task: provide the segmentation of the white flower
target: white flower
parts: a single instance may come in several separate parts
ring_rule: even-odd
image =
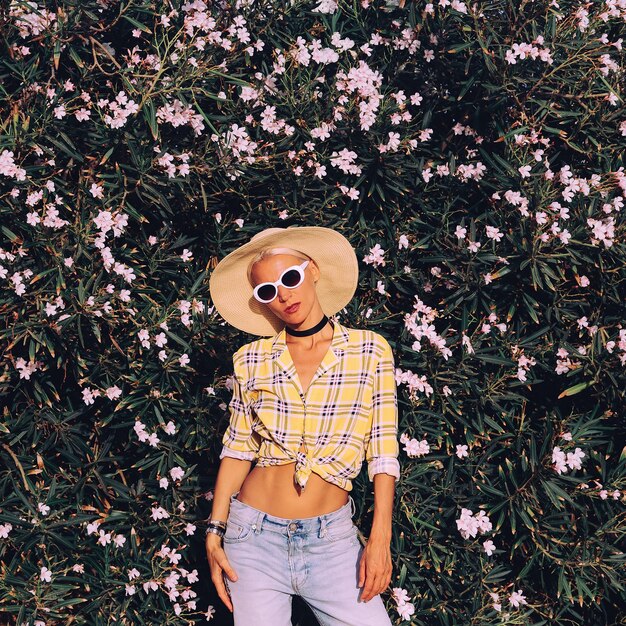
[[[0,538],[6,539],[8,536],[13,527],[11,523],[6,523],[4,524],[0,524]]]
[[[170,517],[168,512],[164,509],[162,507],[158,506],[153,508],[152,509],[151,514],[154,521],[161,519],[168,518]]]
[[[501,611],[501,604],[499,600],[499,594],[498,594],[494,592],[490,592],[489,594],[493,600],[493,604],[494,610],[499,611],[497,612]]]
[[[334,0],[321,0],[317,6],[311,11],[315,12],[324,13],[329,13],[327,14],[333,13],[337,10],[338,6],[338,2]]]
[[[43,566],[40,571],[40,579],[45,582],[51,582],[51,572],[47,567]]]
[[[397,607],[398,612],[404,620],[409,620],[411,615],[415,613],[415,608],[413,603],[405,603],[403,604],[399,604]]]
[[[385,261],[384,257],[385,253],[385,250],[381,248],[380,244],[376,243],[375,246],[370,249],[370,253],[363,258],[363,261],[368,264],[374,264],[375,267],[380,265],[385,266]]]
[[[392,595],[395,601],[399,604],[405,603],[409,601],[409,597],[408,592],[404,589],[399,587],[395,587],[392,591]]]
[[[50,511],[50,507],[47,505],[43,503],[38,503],[38,509],[43,516],[47,515]]]
[[[112,538],[111,533],[108,533],[101,529],[98,530],[99,537],[97,541],[97,543],[98,543],[104,546],[110,543]]]
[[[483,542],[483,547],[488,556],[491,556],[495,550],[495,544],[490,540],[485,540],[487,541]]]
[[[581,460],[585,457],[585,453],[578,447],[576,447],[574,452],[568,452],[566,462],[568,466],[572,469],[581,469]]]
[[[500,232],[498,228],[487,225],[486,228],[486,233],[487,237],[494,240],[498,242],[501,240],[504,235]]]
[[[405,443],[404,451],[406,452],[408,456],[413,458],[423,456],[429,453],[430,449],[429,445],[425,439],[419,441],[415,438],[409,439],[405,434],[405,440],[402,442]]]
[[[183,469],[178,466],[176,466],[170,470],[170,475],[173,481],[174,480],[181,480],[183,477],[185,473]]]
[[[163,429],[167,434],[171,435],[175,434],[176,430],[176,427],[173,421],[170,420],[166,425],[162,426]]]
[[[522,604],[527,604],[526,600],[522,593],[522,589],[515,591],[509,596],[509,601],[513,606],[518,607]]]
[[[113,385],[115,386],[108,387],[105,391],[106,396],[110,399],[112,400],[116,399],[120,397],[122,393],[122,391],[117,385]]]
[[[460,518],[456,520],[457,526],[458,529],[464,539],[477,536],[478,532],[484,533],[489,531],[492,529],[492,525],[488,517],[484,511],[480,510],[475,516],[471,510],[462,507]]]

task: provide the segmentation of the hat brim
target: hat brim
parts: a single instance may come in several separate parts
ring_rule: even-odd
[[[344,308],[352,299],[358,283],[358,261],[352,245],[342,234],[330,228],[311,226],[302,227],[271,228],[261,232],[222,259],[210,275],[209,287],[213,303],[221,316],[234,327],[254,335],[267,336],[274,335],[285,327],[285,321],[274,315],[267,306],[257,301],[253,295],[253,287],[247,279],[248,264],[261,249],[284,246],[299,250],[314,259],[320,270],[320,277],[316,284],[316,292],[323,312],[330,316]]]

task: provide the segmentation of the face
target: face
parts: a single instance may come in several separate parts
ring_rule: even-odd
[[[283,320],[291,326],[295,326],[306,320],[312,312],[319,308],[315,286],[315,282],[319,277],[319,270],[312,259],[304,270],[304,281],[297,287],[289,289],[281,284],[277,288],[278,292],[273,301],[262,305],[269,308],[273,314]],[[254,264],[251,273],[252,287],[264,282],[276,282],[284,270],[293,265],[302,263],[303,259],[287,254],[277,254],[265,258]],[[289,312],[285,310],[296,303],[300,304],[294,312]]]

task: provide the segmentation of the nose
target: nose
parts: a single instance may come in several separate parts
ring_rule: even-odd
[[[283,302],[289,299],[289,293],[291,290],[287,288],[282,285],[279,285],[277,289],[278,297],[279,298],[281,302]]]

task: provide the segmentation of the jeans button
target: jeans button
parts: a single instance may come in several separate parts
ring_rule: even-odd
[[[294,522],[293,522],[289,524],[289,529],[293,531],[297,529],[297,524]]]

